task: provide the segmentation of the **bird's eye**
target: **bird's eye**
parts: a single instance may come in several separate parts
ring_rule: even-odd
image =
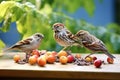
[[[57,30],[54,32],[57,33],[61,31]]]
[[[40,37],[40,35],[37,35],[37,37]]]
[[[78,36],[81,36],[81,34],[78,34]]]
[[[60,26],[55,26],[58,28]]]

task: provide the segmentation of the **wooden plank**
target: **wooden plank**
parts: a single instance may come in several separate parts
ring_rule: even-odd
[[[120,56],[119,54],[115,54],[116,59],[115,60],[114,64],[107,64],[106,60],[107,56],[103,54],[96,54],[94,55],[98,57],[98,59],[100,59],[104,60],[106,64],[104,65],[99,69],[100,68],[96,68],[92,65],[88,66],[78,66],[73,64],[61,65],[60,63],[50,64],[46,64],[46,66],[45,67],[41,67],[37,65],[34,65],[32,66],[28,64],[21,65],[16,63],[12,60],[12,58],[14,54],[15,53],[9,53],[7,54],[6,54],[2,57],[0,59],[0,77],[20,77],[37,78],[54,78],[75,79],[111,79],[115,80],[116,79],[120,79]],[[24,57],[24,54],[18,53],[23,57]],[[85,55],[86,54],[82,54],[83,58]]]

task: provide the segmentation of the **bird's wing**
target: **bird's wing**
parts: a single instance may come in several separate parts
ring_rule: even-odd
[[[69,39],[70,38],[72,40],[73,40],[73,36],[74,36],[71,32],[67,30],[66,33]]]
[[[77,37],[74,35],[68,30],[66,31],[68,38],[70,38],[71,41],[75,43],[75,45],[83,46],[82,45],[82,40]]]
[[[11,48],[22,47],[24,45],[28,45],[34,40],[31,38],[27,38],[27,39],[17,42],[16,44],[11,47]]]
[[[69,30],[64,30],[66,31],[63,31],[61,35],[63,39],[64,40],[65,40],[72,43],[75,41],[71,38],[73,35]]]
[[[99,51],[97,50],[102,51],[106,51],[107,50],[105,46],[102,41],[98,41],[100,42],[93,42],[93,43],[88,45],[89,47],[96,51]]]

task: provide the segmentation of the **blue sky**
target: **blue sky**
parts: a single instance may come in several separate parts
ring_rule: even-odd
[[[105,26],[110,23],[115,21],[114,16],[114,2],[116,1],[112,0],[103,0],[102,4],[101,2],[98,1],[100,0],[94,0],[95,2],[95,8],[96,6],[94,14],[91,18],[84,8],[82,8],[82,7],[77,10],[74,14],[67,13],[67,15],[68,15],[76,19],[81,19],[87,21],[87,22],[96,26]]]

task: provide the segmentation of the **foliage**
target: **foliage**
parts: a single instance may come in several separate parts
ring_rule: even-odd
[[[63,9],[73,12],[79,8],[80,7],[84,7],[91,16],[92,16],[95,8],[93,0],[88,0],[88,2],[84,0],[72,0],[72,7],[70,4],[71,2],[67,0],[64,1],[64,4],[62,0],[39,0],[42,1],[37,3],[33,0],[27,0],[30,2],[25,2],[21,0],[15,0],[13,1],[5,1],[1,2],[0,7],[1,12],[0,13],[0,22],[2,22],[2,26],[0,27],[0,31],[7,32],[9,29],[11,23],[14,22],[17,24],[17,29],[21,36],[21,39],[23,39],[29,36],[34,33],[39,32],[45,35],[45,38],[42,43],[40,47],[40,49],[54,50],[59,51],[62,47],[57,44],[56,43],[53,38],[53,32],[51,27],[55,22],[59,22],[64,23],[69,30],[73,33],[75,34],[78,30],[82,29],[87,30],[92,34],[96,36],[102,40],[106,45],[109,51],[113,53],[119,53],[120,51],[120,45],[119,47],[120,41],[120,35],[119,37],[120,32],[119,25],[113,24],[108,25],[107,28],[103,27],[96,27],[81,20],[75,20],[65,15],[61,12]],[[73,47],[70,49],[74,52],[88,52],[86,49],[78,47]],[[91,5],[91,9],[89,8]]]
[[[0,39],[0,47],[1,45],[0,50],[0,56],[3,55],[2,50],[5,46],[4,42]]]

